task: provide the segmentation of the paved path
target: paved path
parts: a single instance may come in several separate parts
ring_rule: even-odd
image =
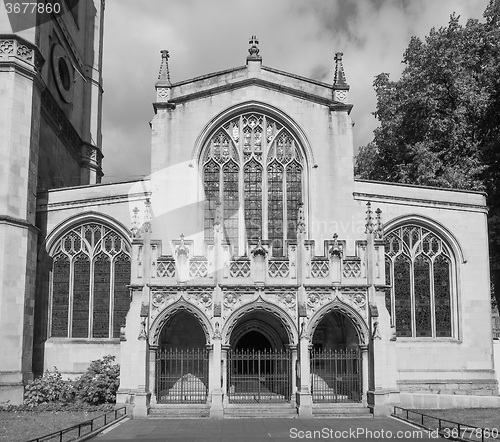
[[[322,419],[318,418],[309,420],[295,419],[227,419],[221,420],[199,419],[167,419],[127,420],[110,429],[93,440],[98,441],[127,441],[132,440],[146,442],[202,441],[206,442],[219,441],[228,442],[293,441],[344,440],[367,441],[395,440],[406,441],[437,441],[437,435],[429,435],[427,431],[419,429],[392,418],[356,419]]]

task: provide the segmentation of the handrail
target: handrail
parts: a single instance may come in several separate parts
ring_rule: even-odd
[[[85,421],[81,423],[43,436],[28,440],[27,442],[41,442],[45,441],[59,437],[59,442],[63,442],[63,436],[68,433],[74,430],[78,429],[78,438],[86,434],[91,433],[95,430],[104,426],[116,420],[120,417],[126,416],[126,408],[127,407],[123,406],[89,420]],[[93,422],[104,417],[104,424],[100,427],[95,427]],[[90,426],[90,430],[86,433],[82,434],[82,428]],[[108,420],[107,416],[113,412],[114,416],[113,420]],[[118,413],[123,410],[125,411],[119,417]]]
[[[498,439],[499,434],[498,430],[494,429],[483,428],[446,419],[437,417],[396,406],[394,406],[394,411],[393,416],[400,418],[409,422],[416,423],[429,430],[432,430],[424,425],[424,417],[439,421],[437,431],[438,429],[439,434],[446,437],[450,437],[457,440],[476,441],[481,440],[481,442],[485,442],[485,437],[488,438]],[[420,422],[417,422],[409,418],[409,413],[415,414],[420,416]],[[406,418],[402,415],[397,415],[397,410],[400,410],[406,414]],[[443,426],[443,423],[453,424],[452,429],[448,426]],[[467,437],[467,433],[471,436],[474,434],[477,437],[473,439]],[[496,433],[494,437],[492,433]]]

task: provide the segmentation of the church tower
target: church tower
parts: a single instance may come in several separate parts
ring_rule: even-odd
[[[35,332],[36,279],[41,270],[36,267],[44,258],[38,254],[45,230],[43,217],[37,217],[37,194],[40,190],[99,183],[101,178],[101,147],[102,45],[104,0],[63,0],[50,3],[40,3],[38,9],[17,12],[3,2],[0,7],[0,152],[2,160],[0,166],[0,339],[5,357],[0,359],[0,402],[21,403],[23,399],[23,384],[33,376],[33,339]],[[48,324],[40,323],[38,333]]]

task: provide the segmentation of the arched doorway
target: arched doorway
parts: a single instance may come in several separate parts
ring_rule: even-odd
[[[265,311],[254,311],[246,314],[238,321],[231,333],[227,364],[227,394],[230,403],[281,403],[290,401],[292,389],[292,379],[291,360],[289,336],[280,320],[274,315]]]
[[[205,334],[197,319],[189,312],[180,310],[166,321],[161,331],[156,356],[156,403],[205,403],[208,395],[208,355],[205,346],[206,339]]]
[[[362,396],[362,359],[359,347],[360,341],[357,331],[351,319],[338,310],[334,310],[324,316],[315,329],[312,338],[312,346],[310,358],[311,370],[311,390],[314,403],[340,403],[361,402]]]

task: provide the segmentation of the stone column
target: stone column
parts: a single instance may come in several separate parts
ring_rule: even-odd
[[[157,346],[149,346],[149,390],[151,394],[150,399],[150,406],[154,406],[157,402],[156,391],[156,356]]]
[[[295,406],[297,401],[297,378],[298,380],[297,371],[298,367],[297,366],[298,357],[297,356],[297,345],[290,345],[289,348],[291,360],[291,368],[292,366],[291,375],[291,404]]]
[[[227,365],[228,363],[228,356],[229,346],[227,345],[223,345],[222,348],[222,354],[221,352],[222,362],[221,366],[222,372],[222,383],[223,401],[223,405],[225,406],[229,403],[228,398],[228,379],[227,375],[228,369]]]
[[[211,401],[210,412],[210,417],[213,418],[219,419],[223,418],[223,394],[221,378],[222,376],[221,370],[222,362],[222,343],[218,323],[216,323],[214,337],[213,335],[212,354],[212,362],[210,368]]]
[[[369,364],[368,345],[364,344],[359,346],[361,352],[362,364],[362,401],[363,405],[367,406],[367,393],[369,388],[368,384],[369,372]]]
[[[311,382],[310,369],[310,341],[309,337],[305,331],[306,325],[304,320],[301,325],[301,331],[299,341],[299,356],[300,378],[298,395],[297,399],[298,405],[298,410],[299,418],[312,418],[312,398],[310,386]]]

